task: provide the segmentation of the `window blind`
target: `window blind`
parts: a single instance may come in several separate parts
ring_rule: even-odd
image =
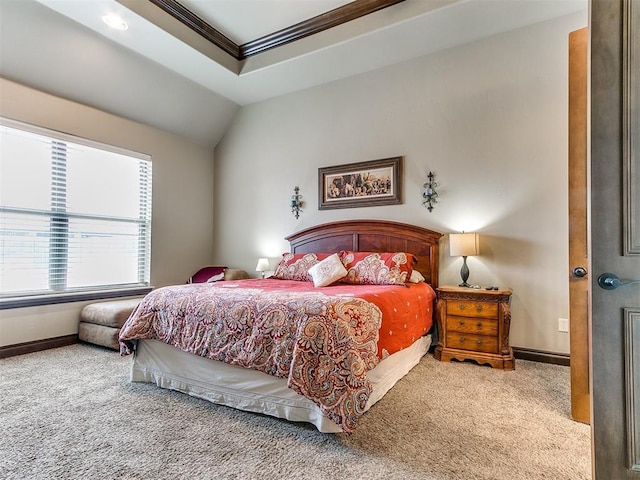
[[[123,287],[148,286],[150,281],[152,168],[150,156],[5,119],[0,119],[0,298],[46,295]]]

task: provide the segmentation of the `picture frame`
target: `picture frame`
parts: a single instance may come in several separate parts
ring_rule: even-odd
[[[319,210],[390,205],[402,203],[402,169],[403,157],[393,157],[383,159],[319,168],[318,173]]]

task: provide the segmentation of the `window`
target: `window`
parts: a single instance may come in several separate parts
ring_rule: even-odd
[[[7,299],[60,296],[72,293],[148,286],[150,278],[151,226],[151,186],[152,168],[149,156],[0,118],[0,302]]]

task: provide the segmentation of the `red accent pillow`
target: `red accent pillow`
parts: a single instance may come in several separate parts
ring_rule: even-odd
[[[200,269],[194,274],[189,278],[187,283],[204,283],[210,281],[215,281],[213,277],[221,277],[220,280],[224,280],[224,272],[227,267],[225,266],[208,266]]]
[[[349,274],[340,281],[345,283],[354,284],[395,285],[404,284],[409,281],[413,268],[413,264],[417,262],[413,254],[402,252],[388,253],[360,252],[346,251],[342,253],[342,261]]]
[[[313,282],[313,279],[308,272],[310,268],[331,255],[331,253],[309,253],[303,254],[283,253],[282,258],[277,267],[273,277],[286,280],[305,281]]]

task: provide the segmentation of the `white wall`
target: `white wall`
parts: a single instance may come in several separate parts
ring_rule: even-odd
[[[558,332],[558,317],[568,318],[567,101],[567,33],[587,25],[586,12],[546,22],[365,74],[241,108],[215,152],[215,261],[253,271],[259,256],[277,257],[289,248],[284,236],[313,225],[342,219],[377,218],[415,224],[446,233],[472,230],[481,234],[481,256],[469,258],[470,282],[513,287],[511,343],[515,346],[568,354],[568,334]],[[404,200],[403,205],[318,211],[317,167],[321,167],[391,157],[404,155]],[[430,214],[421,204],[421,188],[430,169],[440,184],[440,202]],[[440,284],[458,284],[462,259],[449,257],[445,240],[442,250]],[[291,214],[287,204],[296,184],[304,197],[304,211],[298,221]]]
[[[79,104],[46,94],[4,79],[0,78],[0,114],[6,117],[152,155],[153,173],[152,242],[151,283],[155,286],[184,282],[197,268],[210,263],[212,256],[213,221],[213,151],[183,138]],[[77,333],[78,314],[85,302],[40,307],[0,310],[0,346],[9,345]]]

